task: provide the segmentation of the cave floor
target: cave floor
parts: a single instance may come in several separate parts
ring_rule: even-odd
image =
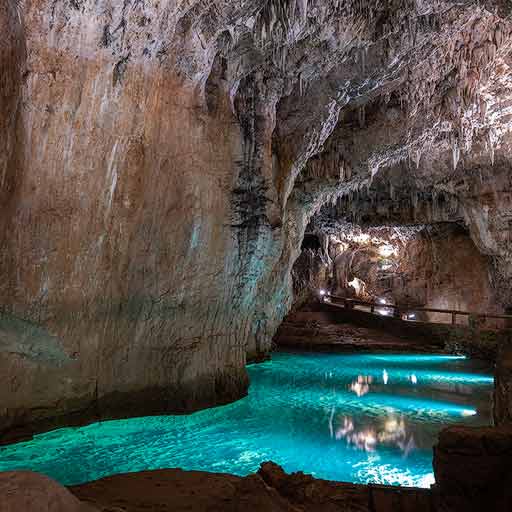
[[[196,512],[328,512],[341,509],[346,512],[368,512],[374,509],[377,502],[379,512],[389,512],[399,510],[431,511],[433,497],[428,489],[400,488],[375,485],[370,486],[319,480],[301,473],[287,474],[276,464],[265,462],[257,473],[246,477],[175,469],[117,475],[94,482],[69,488],[78,499],[93,507],[92,509],[104,512],[144,512],[149,511]]]
[[[349,323],[334,323],[331,316],[322,311],[307,310],[293,313],[286,318],[280,327],[274,339],[278,347],[289,349],[293,348],[320,351],[386,351],[409,352],[425,352],[434,353],[442,351],[438,344],[428,343],[422,338],[402,338],[374,328],[360,326]]]

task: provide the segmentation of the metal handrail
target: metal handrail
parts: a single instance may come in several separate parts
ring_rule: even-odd
[[[366,301],[327,294],[332,299],[342,301],[345,305],[346,308],[348,304],[366,306],[371,308],[371,312],[374,312],[374,308],[383,308],[392,309],[396,312],[404,311],[413,312],[427,312],[447,314],[452,314],[452,324],[456,324],[456,316],[465,316],[474,317],[480,319],[493,319],[512,320],[512,315],[498,315],[465,311],[434,308],[426,308],[403,304],[399,305],[391,304],[383,304],[372,301]]]

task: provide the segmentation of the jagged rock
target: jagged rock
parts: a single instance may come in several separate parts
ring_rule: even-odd
[[[292,275],[294,286],[294,309],[299,307],[308,299],[317,298],[321,287],[336,295],[377,302],[383,300],[390,304],[403,305],[406,313],[408,307],[442,309],[494,315],[503,315],[503,308],[497,302],[490,278],[493,269],[491,259],[480,253],[464,228],[457,222],[428,225],[407,226],[407,219],[402,219],[403,225],[394,226],[382,225],[363,227],[342,221],[344,214],[326,210],[313,218],[308,227],[309,233],[317,233],[327,239],[325,248],[303,250],[293,268]],[[442,323],[452,323],[451,314],[434,312],[416,312],[415,319]],[[505,322],[501,319],[488,318],[482,321],[481,328],[505,328]],[[456,322],[463,325],[469,325],[469,316],[457,315]]]
[[[270,462],[262,465],[258,473],[268,485],[273,487],[293,504],[305,511],[326,512],[342,511],[347,512],[432,512],[434,504],[430,491],[426,489],[400,488],[377,485],[358,485],[333,482],[317,479],[299,472],[288,475],[276,464]]]
[[[80,499],[105,511],[128,512],[141,512],[147,510],[209,512],[336,512],[432,512],[432,496],[428,489],[402,489],[394,487],[345,484],[319,480],[301,473],[287,474],[276,464],[270,462],[262,465],[257,474],[241,478],[232,475],[166,470],[119,475],[71,488],[72,492]]]
[[[46,476],[31,472],[0,472],[0,512],[99,512],[96,508],[81,502],[75,497],[67,489]]]
[[[493,428],[451,427],[441,432],[438,445],[434,449],[434,467],[436,482],[436,493],[438,497],[438,509],[442,512],[467,512],[489,510],[496,512],[508,512],[512,504],[512,427],[506,426]]]
[[[494,415],[494,420],[496,425],[508,425],[512,426],[512,346],[509,342],[507,345],[501,346],[498,354],[495,372],[494,407],[493,411]]]
[[[180,512],[190,511],[205,512],[297,512],[301,510],[294,507],[274,489],[266,485],[258,475],[253,475],[243,478],[231,475],[177,470],[162,470],[158,471],[119,475],[71,488],[72,492],[81,500],[92,504],[100,510],[122,512],[141,512],[149,510]]]

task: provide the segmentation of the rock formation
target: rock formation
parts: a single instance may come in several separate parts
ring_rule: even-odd
[[[492,259],[494,297],[503,308],[511,305],[512,252],[510,240],[511,196],[511,6],[507,0],[388,0],[122,0],[6,0],[0,8],[0,198],[0,372],[5,379],[0,394],[0,432],[31,425],[35,430],[86,415],[93,417],[189,410],[234,399],[246,393],[245,361],[268,352],[274,332],[292,303],[290,271],[299,253],[307,222],[327,203],[347,204],[347,212],[364,211],[363,203],[381,207],[380,216],[396,209],[432,218],[444,214],[465,223],[478,250]]]
[[[153,509],[168,512],[242,512],[248,510],[252,512],[328,512],[341,510],[345,512],[394,512],[399,511],[434,512],[432,495],[428,489],[402,489],[395,487],[355,485],[318,480],[302,473],[287,474],[276,464],[270,462],[262,464],[258,473],[243,478],[231,475],[165,470],[114,476],[79,486],[72,487],[71,491],[84,502],[92,504],[101,511],[140,512]]]
[[[99,512],[97,509],[80,501],[67,489],[51,479],[41,474],[30,472],[5,472],[0,474],[0,512]]]
[[[512,425],[512,348],[509,343],[506,345],[502,344],[497,359],[495,374],[494,407],[494,420],[497,425]]]
[[[512,502],[512,430],[510,425],[497,428],[475,428],[453,427],[441,432],[434,454],[434,467],[439,506],[437,507],[440,512],[448,512],[490,510],[498,512],[507,512]]]
[[[320,214],[307,228],[326,241],[315,249],[304,248],[294,265],[292,275],[294,286],[294,308],[318,296],[322,288],[337,296],[349,297],[386,304],[397,304],[406,307],[430,308],[502,315],[504,309],[496,301],[494,289],[490,280],[493,268],[491,259],[480,253],[463,227],[457,222],[428,225],[363,227],[340,221],[332,223]],[[452,321],[451,315],[442,313],[416,313],[414,319],[448,323]],[[504,328],[504,320],[488,318],[484,326]],[[456,319],[459,324],[468,324],[468,316],[460,316]]]

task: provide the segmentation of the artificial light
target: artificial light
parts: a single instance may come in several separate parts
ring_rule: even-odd
[[[356,277],[354,277],[354,279],[348,283],[355,291],[357,295],[359,295],[361,291],[363,282],[359,279]]]
[[[391,245],[384,245],[379,247],[379,254],[383,257],[387,258],[394,254],[395,252],[395,248]]]

